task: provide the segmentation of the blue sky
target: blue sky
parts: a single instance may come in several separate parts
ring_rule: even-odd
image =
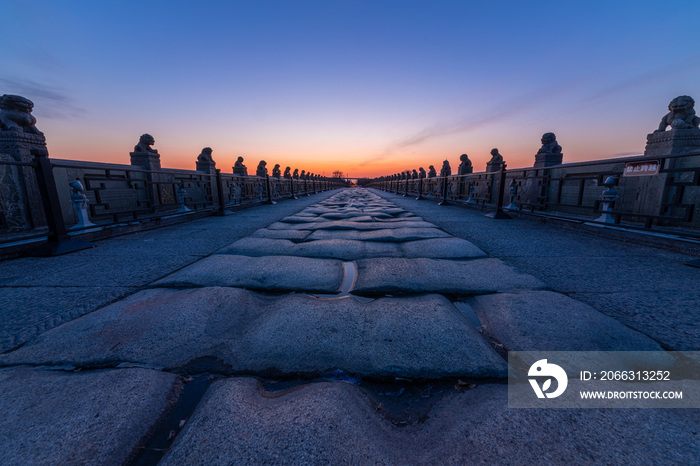
[[[483,170],[491,148],[498,147],[511,168],[532,166],[542,132],[555,131],[566,161],[591,160],[644,151],[645,135],[655,129],[672,97],[685,94],[700,98],[700,41],[697,30],[700,1],[679,0],[672,3],[636,1],[483,2],[459,1],[238,1],[224,2],[42,1],[22,2],[2,0],[0,93],[20,94],[34,101],[38,128],[46,133],[51,157],[128,163],[128,153],[144,131],[153,135],[165,167],[192,168],[201,147],[212,146],[218,166],[227,171],[240,154],[252,168],[260,159],[329,174],[337,168],[354,176],[379,175],[449,161],[456,167],[460,154],[467,152],[478,170]]]

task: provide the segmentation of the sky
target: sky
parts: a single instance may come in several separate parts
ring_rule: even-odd
[[[50,157],[129,164],[129,154],[143,132],[153,135],[164,167],[193,169],[202,147],[211,146],[217,167],[228,173],[237,157],[243,156],[250,173],[260,160],[326,175],[338,170],[353,177],[379,176],[449,161],[456,172],[460,154],[468,153],[476,171],[483,171],[491,149],[497,146],[510,168],[531,167],[543,133],[555,132],[566,163],[642,154],[647,134],[656,129],[671,99],[681,94],[700,98],[700,1],[494,0],[486,2],[429,0],[319,1],[293,0],[209,1],[136,1],[0,0],[0,94],[19,94],[33,101],[37,127],[46,134]]]

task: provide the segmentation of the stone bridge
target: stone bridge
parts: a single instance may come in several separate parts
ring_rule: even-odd
[[[353,464],[590,463],[695,463],[700,455],[697,409],[517,409],[508,407],[508,351],[643,351],[698,350],[698,269],[685,265],[693,251],[661,249],[568,230],[526,218],[497,222],[456,206],[437,207],[394,194],[365,189],[342,189],[275,206],[261,205],[230,215],[104,240],[95,248],[53,258],[26,258],[0,263],[3,309],[0,404],[3,414],[0,439],[5,464],[73,463],[122,464],[345,463]]]

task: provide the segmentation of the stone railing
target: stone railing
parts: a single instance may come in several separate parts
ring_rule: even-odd
[[[530,213],[543,213],[569,218],[583,218],[592,222],[637,224],[646,228],[665,226],[700,229],[700,152],[693,154],[662,156],[643,156],[611,159],[580,163],[561,164],[547,167],[507,169],[497,171],[414,179],[399,175],[376,179],[366,186],[421,199],[431,199],[441,203],[455,203],[478,208]],[[503,190],[502,206],[497,204],[501,186]]]
[[[305,176],[269,176],[263,169],[255,176],[222,173],[211,159],[203,160],[201,154],[196,163],[197,170],[160,168],[160,155],[155,151],[132,154],[132,165],[50,159],[42,135],[26,134],[15,131],[0,131],[0,142],[11,147],[0,147],[0,249],[11,247],[25,249],[22,245],[32,244],[39,240],[48,239],[49,247],[36,252],[41,255],[63,253],[82,244],[74,238],[93,239],[211,215],[225,215],[235,210],[265,203],[269,204],[347,186],[345,182],[302,172]]]

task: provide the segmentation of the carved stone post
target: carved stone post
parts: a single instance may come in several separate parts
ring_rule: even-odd
[[[486,217],[496,219],[511,219],[511,217],[503,211],[503,204],[505,187],[506,175],[506,165],[504,161],[501,166],[498,189],[497,194],[497,211],[487,214],[486,213]]]
[[[157,150],[150,147],[156,142],[152,135],[146,133],[140,136],[138,144],[135,146],[134,151],[130,153],[130,164],[134,166],[138,166],[150,171],[158,171],[161,169],[160,156]],[[157,209],[165,195],[165,186],[157,184],[165,180],[159,176],[149,172],[145,174],[146,189],[149,203],[153,209]],[[176,195],[170,191],[173,187],[168,187],[168,194]]]
[[[214,204],[219,205],[223,205],[222,198],[219,194],[219,189],[214,185],[221,180],[216,175],[217,171],[216,164],[212,156],[212,149],[209,147],[205,147],[198,156],[196,162],[196,171],[208,174],[209,176],[209,193]]]
[[[4,219],[0,218],[0,230],[19,231],[31,229],[46,225],[46,218],[43,211],[41,196],[34,170],[30,167],[11,166],[0,165],[0,214],[4,214]],[[31,114],[33,103],[24,97],[13,95],[1,95],[0,100],[0,158],[12,162],[30,163],[34,161],[32,150],[46,150],[46,141],[43,133],[36,128],[36,120]]]

